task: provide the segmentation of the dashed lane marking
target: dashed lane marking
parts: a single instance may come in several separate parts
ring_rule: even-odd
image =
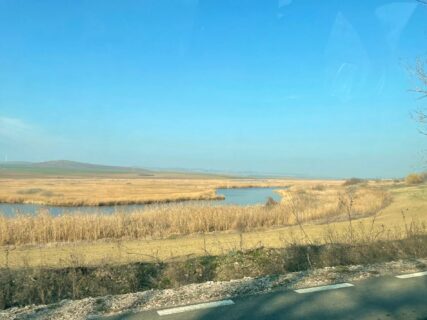
[[[232,305],[235,303],[231,300],[223,300],[221,301],[211,302],[185,306],[167,309],[157,311],[157,313],[161,316],[168,315],[185,312],[203,309],[219,307],[222,306]]]
[[[420,272],[408,274],[404,274],[402,275],[396,276],[396,278],[403,279],[412,278],[416,277],[427,276],[427,271],[423,272]]]
[[[329,285],[314,287],[301,289],[295,290],[295,292],[300,293],[308,293],[322,291],[331,290],[349,287],[353,287],[354,285],[350,283],[341,283],[339,284]]]

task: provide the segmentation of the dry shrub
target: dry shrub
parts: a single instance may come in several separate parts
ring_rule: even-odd
[[[360,184],[366,182],[366,180],[358,178],[351,178],[347,180],[343,183],[343,186],[348,186]]]
[[[312,190],[319,191],[324,191],[326,188],[326,186],[322,184],[316,184],[318,185],[314,185],[312,188]]]
[[[420,184],[424,182],[425,180],[425,174],[421,174],[414,173],[410,174],[405,178],[405,182],[410,185]]]
[[[40,193],[44,191],[44,189],[38,188],[31,188],[27,189],[19,190],[15,193],[25,195],[30,195]]]
[[[268,197],[267,202],[266,200],[265,207],[267,208],[271,208],[279,204],[278,203],[278,202],[271,197]]]

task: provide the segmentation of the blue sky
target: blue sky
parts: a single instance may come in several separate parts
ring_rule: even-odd
[[[243,0],[225,1],[221,0],[55,1],[0,0],[0,159],[35,161],[66,159],[98,163],[163,168],[199,168],[212,170],[269,173],[323,177],[396,177],[423,168],[427,139],[419,134],[410,112],[426,103],[407,90],[415,86],[406,69],[418,57],[427,55],[427,7],[413,1],[385,1]]]

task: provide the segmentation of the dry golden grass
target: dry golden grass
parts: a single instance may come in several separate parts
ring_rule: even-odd
[[[345,211],[348,194],[343,193],[339,196],[338,190],[344,191],[337,184],[319,187],[317,183],[312,183],[310,187],[307,183],[306,194],[317,197],[317,201],[311,201],[306,210],[316,216],[322,211],[320,203],[323,203],[324,213],[333,212],[337,199],[345,209],[337,216],[332,215],[304,223],[285,227],[273,227],[265,225],[259,229],[242,233],[235,230],[220,232],[207,232],[195,233],[183,236],[171,236],[167,239],[155,240],[150,238],[133,240],[132,239],[112,240],[84,241],[65,243],[53,243],[38,245],[16,245],[2,246],[0,254],[0,265],[7,263],[12,267],[19,267],[24,265],[62,267],[70,264],[70,257],[79,257],[79,263],[87,265],[94,265],[101,264],[107,261],[111,263],[124,263],[140,261],[166,260],[176,258],[207,254],[223,254],[231,250],[238,249],[243,244],[244,248],[251,248],[261,245],[274,248],[283,247],[284,243],[295,242],[301,243],[314,242],[331,242],[335,234],[349,234],[349,224]],[[365,194],[366,199],[360,196],[355,200],[353,209],[361,205],[358,210],[352,210],[354,236],[352,240],[366,238],[366,234],[374,235],[376,239],[387,238],[398,238],[406,221],[409,225],[412,220],[418,221],[420,226],[427,221],[427,184],[409,187],[403,183],[395,184],[391,182],[372,183],[361,186],[356,193]],[[377,212],[369,212],[369,208],[362,205],[364,200],[372,204],[371,191],[380,193],[385,191],[390,194],[393,200],[389,205]],[[300,187],[292,187],[293,195],[304,194]],[[298,203],[299,196],[295,196],[294,204]],[[375,211],[379,202],[371,208]],[[183,218],[180,223],[187,223]],[[265,214],[272,211],[264,210]],[[202,222],[200,226],[207,227]],[[316,209],[315,202],[319,204]],[[194,220],[190,216],[188,220]],[[190,222],[195,224],[197,220]],[[305,215],[300,215],[298,219]]]
[[[219,198],[215,191],[217,188],[287,186],[291,184],[311,184],[316,182],[311,180],[245,179],[152,179],[147,178],[141,179],[98,179],[0,179],[0,203],[28,203],[70,206],[89,206],[156,203],[180,201],[185,200],[211,200]],[[341,181],[330,181],[329,184],[339,184]]]
[[[317,184],[319,185],[307,186],[295,185],[285,190],[281,190],[282,202],[289,206],[294,216],[298,218],[300,222],[319,220],[326,222],[330,222],[342,219],[348,219],[348,213],[350,212],[353,218],[358,218],[371,215],[377,212],[388,205],[391,200],[390,194],[382,187],[366,184],[359,186],[352,186],[348,187],[341,185],[330,185],[326,186]]]
[[[151,206],[131,213],[116,212],[112,215],[76,213],[54,216],[42,211],[35,216],[21,215],[10,217],[0,216],[0,245],[43,244],[56,242],[96,241],[102,239],[128,240],[135,239],[160,239],[180,235],[227,231],[249,231],[294,225],[311,221],[322,220],[326,221],[337,220],[346,218],[346,201],[352,201],[351,213],[354,218],[374,214],[387,205],[389,201],[387,193],[379,189],[363,187],[352,189],[336,186],[331,186],[321,191],[314,189],[304,189],[300,186],[281,192],[284,196],[282,203],[272,206],[213,206],[208,204],[192,205],[179,204]]]

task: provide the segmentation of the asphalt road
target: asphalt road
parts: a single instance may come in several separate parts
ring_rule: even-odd
[[[327,291],[306,293],[297,293],[288,289],[279,289],[270,293],[233,299],[234,304],[207,309],[191,311],[161,316],[155,311],[104,318],[110,320],[135,320],[139,319],[184,320],[199,319],[203,320],[226,319],[319,319],[402,319],[406,320],[417,319],[427,319],[427,276],[405,279],[390,277],[372,278],[364,281],[354,282],[354,286]]]

